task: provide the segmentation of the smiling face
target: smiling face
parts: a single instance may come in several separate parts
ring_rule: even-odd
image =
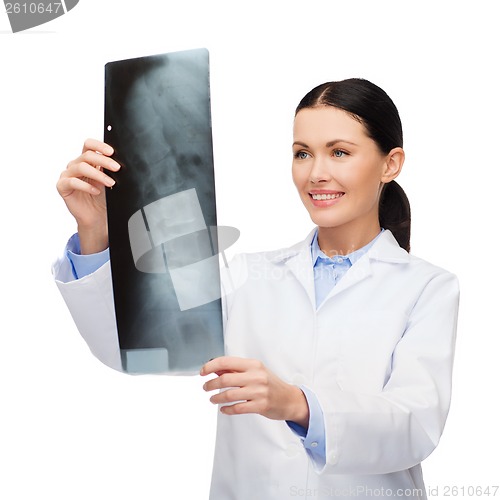
[[[364,125],[342,110],[331,106],[320,106],[300,110],[295,117],[292,172],[294,181],[302,200],[314,223],[322,229],[331,229],[342,230],[343,235],[352,241],[359,240],[359,235],[366,235],[367,243],[380,231],[378,216],[378,205],[380,193],[384,183],[388,182],[397,176],[402,165],[396,156],[404,154],[401,148],[396,148],[387,155],[381,153],[376,142],[367,135]]]

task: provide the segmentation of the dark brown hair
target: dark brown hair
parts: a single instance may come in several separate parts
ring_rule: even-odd
[[[403,147],[403,133],[400,117],[396,106],[384,90],[367,80],[355,78],[321,84],[310,91],[300,102],[296,109],[295,115],[302,109],[326,105],[335,107],[348,113],[363,124],[369,137],[374,140],[383,154],[388,154],[394,147]],[[410,252],[411,214],[409,200],[400,185],[393,180],[384,185],[379,202],[379,222],[382,227],[391,231],[401,247]]]

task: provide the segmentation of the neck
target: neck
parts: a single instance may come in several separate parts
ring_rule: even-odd
[[[377,236],[381,230],[380,226],[378,222],[367,227],[354,228],[351,223],[348,228],[343,226],[335,227],[318,227],[318,244],[323,253],[330,257],[337,255],[347,255],[365,246]]]

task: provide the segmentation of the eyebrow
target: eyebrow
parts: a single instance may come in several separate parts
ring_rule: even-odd
[[[357,144],[343,139],[335,139],[337,140],[333,140],[326,143],[325,147],[328,148],[332,147],[339,143],[344,143],[349,144],[355,146],[357,146]],[[295,141],[292,146],[299,146],[307,148],[309,147],[307,144],[299,141]]]

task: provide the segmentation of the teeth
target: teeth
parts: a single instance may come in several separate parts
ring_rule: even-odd
[[[312,194],[312,198],[315,200],[329,200],[339,198],[344,195],[342,194],[344,193],[339,193],[337,194]]]

